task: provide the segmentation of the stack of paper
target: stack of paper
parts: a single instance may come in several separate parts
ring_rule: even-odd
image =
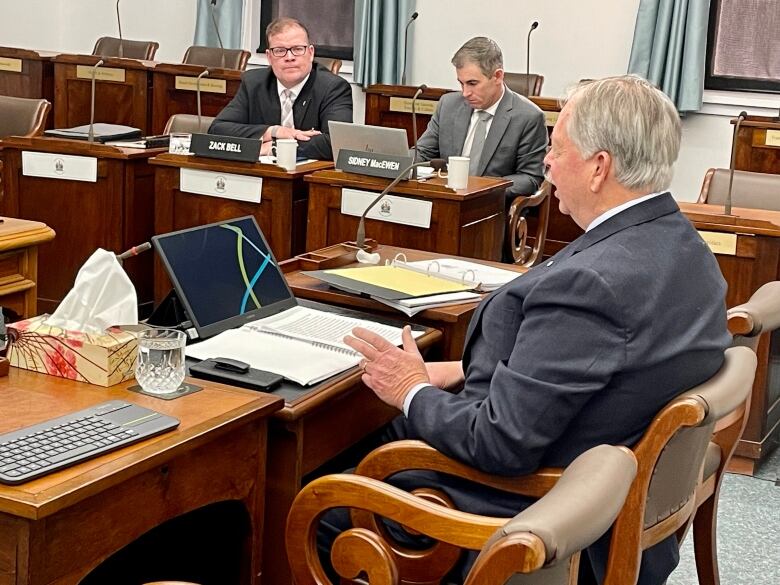
[[[427,273],[452,278],[450,279],[473,281],[479,283],[477,290],[485,292],[492,291],[506,284],[522,274],[518,272],[494,267],[483,264],[452,258],[444,258],[437,260],[430,260],[401,263],[396,260],[396,264],[420,270]]]

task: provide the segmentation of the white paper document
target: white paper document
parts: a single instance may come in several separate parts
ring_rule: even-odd
[[[248,363],[251,367],[275,373],[302,385],[310,385],[337,374],[358,364],[362,356],[343,343],[343,338],[358,326],[368,329],[386,338],[395,345],[401,345],[401,328],[304,307],[297,306],[272,316],[249,323],[238,329],[229,330],[211,338],[186,348],[186,356],[201,360],[218,357],[232,358]],[[423,332],[412,332],[416,338]]]
[[[407,262],[403,263],[404,266],[414,268],[432,274],[436,274],[458,280],[474,281],[480,283],[478,290],[485,292],[494,290],[522,275],[520,272],[502,269],[487,265],[453,258],[443,258],[438,260],[430,260]]]
[[[396,301],[390,300],[375,296],[370,297],[375,300],[400,311],[410,317],[426,309],[459,304],[477,302],[483,298],[481,294],[468,291],[456,292],[403,299]]]

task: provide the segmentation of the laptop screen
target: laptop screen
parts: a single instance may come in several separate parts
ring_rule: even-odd
[[[248,216],[152,237],[152,241],[200,338],[206,338],[248,322],[280,312],[297,304],[254,217]]]
[[[405,129],[356,124],[336,121],[329,121],[329,130],[334,161],[338,162],[338,154],[342,148],[350,150],[400,156],[409,156],[409,147],[407,134]]]

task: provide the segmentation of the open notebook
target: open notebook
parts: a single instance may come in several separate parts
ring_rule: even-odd
[[[343,336],[357,326],[373,330],[397,344],[401,344],[401,329],[365,320],[300,306],[293,295],[254,218],[248,216],[153,237],[152,242],[160,255],[193,327],[189,337],[206,340],[187,346],[186,356],[201,360],[220,357],[236,359],[247,363],[253,368],[272,372],[303,385],[313,384],[356,365],[361,358],[342,342]]]

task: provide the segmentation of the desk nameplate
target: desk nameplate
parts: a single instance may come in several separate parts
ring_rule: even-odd
[[[733,233],[714,232],[710,231],[698,230],[699,234],[714,254],[727,255],[735,256],[737,252],[737,234]]]
[[[560,112],[556,111],[551,111],[543,110],[545,121],[545,125],[549,127],[554,127],[558,119]]]
[[[21,59],[10,58],[6,57],[0,57],[0,71],[12,72],[17,73],[21,73],[23,63]]]
[[[91,182],[97,182],[97,157],[78,156],[53,153],[22,151],[22,174],[25,176]]]
[[[370,219],[422,228],[429,229],[431,224],[432,202],[429,201],[391,195],[386,195],[369,211],[366,217]],[[376,192],[345,188],[341,192],[341,212],[346,215],[350,215],[360,217],[364,211],[378,195]]]
[[[226,80],[216,79],[200,78],[200,91],[210,93],[226,94],[227,90],[226,85]],[[198,77],[176,76],[175,79],[175,89],[189,91],[198,91]]]
[[[412,113],[412,98],[392,97],[390,99],[389,111],[393,112]],[[434,115],[439,100],[416,99],[416,110],[417,114],[430,115]]]
[[[95,72],[95,80],[100,81],[125,82],[125,69],[108,67],[99,67]],[[82,65],[77,65],[76,70],[76,78],[83,79],[91,80],[94,67]]]
[[[780,147],[780,130],[774,130],[769,129],[766,131],[765,146],[771,146]]]
[[[189,193],[260,204],[263,178],[249,176],[192,169],[180,168],[180,192]]]

